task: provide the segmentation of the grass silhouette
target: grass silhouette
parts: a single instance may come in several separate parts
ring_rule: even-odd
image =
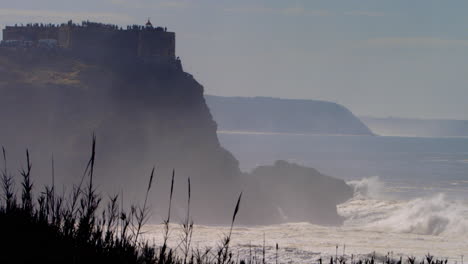
[[[171,249],[168,245],[175,173],[173,170],[170,190],[168,214],[164,222],[163,244],[159,246],[153,245],[142,238],[142,229],[148,219],[149,211],[147,205],[148,197],[154,182],[155,168],[151,170],[143,206],[132,205],[128,212],[122,209],[122,195],[111,196],[105,205],[93,184],[96,147],[96,139],[93,134],[90,158],[79,184],[73,187],[70,194],[57,195],[55,188],[54,163],[52,158],[52,179],[51,186],[45,186],[35,199],[33,191],[33,182],[31,176],[32,167],[28,150],[26,150],[26,166],[19,171],[21,178],[21,198],[18,202],[15,190],[15,177],[8,171],[6,150],[2,147],[3,159],[3,169],[1,173],[2,196],[0,202],[0,263],[94,263],[189,264],[265,264],[265,235],[263,241],[262,258],[252,257],[252,252],[244,259],[239,259],[239,252],[235,258],[230,246],[233,228],[240,206],[242,192],[238,197],[230,225],[229,231],[216,247],[203,249],[193,248],[191,243],[194,226],[190,213],[191,193],[190,177],[188,180],[188,193],[186,217],[181,224],[182,234],[176,247]],[[374,254],[362,259],[347,258],[343,256],[330,257],[330,264],[378,264]],[[428,254],[418,262],[415,257],[407,257],[406,264],[447,264],[447,260],[439,260]],[[389,254],[383,259],[379,259],[379,263],[388,264],[403,264],[402,258],[395,260]],[[279,247],[276,242],[274,263],[279,264]],[[310,261],[322,264],[322,258]]]
[[[54,166],[52,160],[52,186],[46,186],[35,200],[33,196],[33,183],[31,177],[32,166],[29,156],[29,151],[26,151],[26,167],[20,170],[21,180],[21,200],[17,201],[16,197],[14,176],[8,172],[6,151],[2,148],[3,156],[3,168],[1,177],[3,196],[0,205],[0,233],[3,246],[0,255],[0,263],[156,263],[160,264],[183,263],[231,263],[229,249],[230,233],[225,240],[222,248],[216,252],[206,252],[199,254],[191,247],[191,238],[193,231],[193,223],[190,218],[190,179],[188,193],[188,207],[186,219],[183,224],[184,234],[181,244],[183,251],[182,255],[176,255],[173,249],[168,247],[168,243],[175,172],[173,170],[168,215],[164,222],[164,244],[158,248],[141,239],[142,229],[148,219],[149,211],[147,205],[148,197],[153,184],[155,169],[151,170],[143,207],[133,205],[128,212],[124,211],[119,203],[119,195],[111,197],[105,206],[101,197],[97,192],[93,182],[96,147],[96,139],[93,135],[91,155],[79,185],[74,185],[70,194],[56,195],[54,183]],[[231,225],[231,231],[239,207],[240,197],[239,198]]]

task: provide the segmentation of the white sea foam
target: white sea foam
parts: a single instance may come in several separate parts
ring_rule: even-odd
[[[252,252],[257,254],[257,259],[261,257],[261,251],[264,233],[266,238],[266,257],[268,262],[275,262],[275,253],[274,246],[277,242],[280,246],[279,259],[280,263],[308,263],[313,262],[321,256],[326,257],[336,254],[336,245],[339,245],[339,255],[343,254],[345,244],[347,256],[353,254],[358,256],[375,252],[384,255],[388,252],[392,252],[406,256],[413,255],[422,258],[428,251],[440,258],[449,258],[451,263],[459,261],[459,256],[468,253],[468,208],[467,204],[460,201],[451,201],[444,194],[440,194],[409,200],[401,200],[385,198],[381,195],[386,188],[378,177],[374,177],[348,183],[355,188],[356,194],[354,198],[338,206],[338,213],[347,219],[342,227],[328,227],[315,225],[308,223],[291,223],[279,225],[250,227],[238,227],[234,229],[232,240],[234,252],[246,257]],[[193,236],[193,245],[200,248],[216,246],[224,234],[228,233],[228,227],[218,227],[196,226]],[[157,243],[162,241],[162,227],[158,225],[147,226],[149,235]],[[171,234],[176,245],[181,232],[175,225]]]
[[[418,234],[437,235],[461,235],[466,236],[468,233],[468,208],[462,202],[448,201],[444,194],[438,194],[432,197],[415,199],[404,203],[397,204],[394,209],[386,218],[373,223],[368,224],[369,227],[374,227],[381,230],[387,230],[395,232],[405,232]]]
[[[468,208],[467,204],[461,201],[451,201],[442,193],[434,194],[431,196],[413,199],[408,201],[402,200],[382,199],[383,190],[385,185],[381,182],[377,176],[359,181],[350,182],[349,184],[354,186],[356,194],[354,198],[347,202],[338,206],[339,213],[346,218],[346,225],[386,232],[393,232],[410,233],[426,235],[468,235]]]
[[[348,185],[352,186],[354,189],[355,196],[370,198],[381,198],[383,197],[384,187],[384,183],[380,180],[378,176],[373,176],[375,177],[364,178],[360,180],[352,181],[348,181]]]

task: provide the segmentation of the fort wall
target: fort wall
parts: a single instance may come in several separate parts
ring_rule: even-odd
[[[175,33],[171,32],[166,32],[140,31],[138,34],[138,57],[168,57],[175,58]]]
[[[51,39],[56,40],[59,48],[70,50],[79,54],[86,54],[90,56],[97,55],[112,55],[138,57],[146,59],[175,60],[176,56],[175,51],[175,32],[169,32],[161,27],[154,28],[151,26],[130,26],[125,29],[120,28],[114,25],[110,25],[88,22],[83,22],[81,26],[70,22],[57,26],[53,25],[43,26],[38,24],[23,26],[7,26],[3,31],[3,41],[23,41],[38,42],[44,39]]]
[[[6,40],[34,41],[35,42],[41,39],[58,39],[58,35],[59,29],[58,27],[17,27],[7,26],[3,31],[3,39]]]

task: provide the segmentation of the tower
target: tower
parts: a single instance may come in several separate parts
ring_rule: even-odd
[[[148,18],[148,20],[146,24],[145,23],[146,28],[153,28],[153,26],[151,22],[150,23],[150,18]]]

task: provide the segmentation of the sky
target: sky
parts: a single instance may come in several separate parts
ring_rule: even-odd
[[[205,93],[224,96],[267,96],[271,97],[324,100],[340,103],[358,115],[388,117],[468,119],[468,0],[303,0],[299,1],[259,0],[82,0],[20,0],[12,1],[0,0],[0,27],[17,23],[40,22],[60,23],[72,19],[77,22],[87,20],[118,24],[144,24],[149,17],[154,25],[167,27],[169,31],[176,31],[176,49],[186,71],[192,74],[205,88]]]

